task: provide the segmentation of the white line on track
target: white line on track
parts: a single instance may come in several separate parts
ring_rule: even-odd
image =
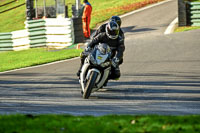
[[[178,21],[178,17],[173,20],[165,31],[164,34],[169,34],[173,32],[175,28],[175,26]]]
[[[7,71],[3,72],[0,72],[0,74],[2,74],[10,72],[14,72],[20,70],[24,70],[34,68],[45,66],[54,64],[63,62],[67,61],[71,61],[80,58],[78,57],[74,58],[65,60],[59,61],[54,62],[40,65],[36,66],[29,67],[23,68],[12,70]],[[168,2],[173,1],[171,0],[165,0],[167,1],[158,2],[160,3],[153,4],[149,6],[144,7],[133,11],[120,16],[120,18],[127,17],[128,16],[144,10],[157,6],[161,5]]]

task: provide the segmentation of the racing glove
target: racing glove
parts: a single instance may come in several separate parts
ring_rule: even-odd
[[[91,51],[91,47],[88,46],[85,48],[85,52],[87,52]]]
[[[113,67],[117,68],[115,67],[117,67],[119,63],[119,59],[116,57],[114,57],[111,62]]]

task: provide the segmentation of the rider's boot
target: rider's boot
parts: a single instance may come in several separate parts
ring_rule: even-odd
[[[117,80],[119,79],[121,75],[120,71],[119,66],[115,67],[112,67],[111,69],[111,73],[108,78],[108,79]]]
[[[119,66],[117,66],[114,71],[115,72],[115,76],[114,80],[119,80],[119,79],[121,75],[120,71]]]
[[[82,52],[80,58],[81,58],[81,62],[80,67],[77,73],[77,76],[80,77],[81,70],[84,63],[84,62],[86,55],[85,57],[84,52]]]

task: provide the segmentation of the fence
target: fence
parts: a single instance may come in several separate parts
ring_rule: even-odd
[[[29,34],[27,30],[19,30],[21,31],[17,31],[6,33],[0,33],[0,51],[12,51],[12,50],[16,51],[20,50],[29,49],[30,45],[29,47],[30,42],[29,38]]]
[[[178,0],[178,12],[179,26],[200,26],[200,2],[191,2],[182,0]]]
[[[71,19],[67,18],[63,19],[59,19],[47,18],[48,19],[33,20],[27,21],[25,22],[26,26],[25,26],[28,30],[30,34],[29,36],[30,42],[30,47],[46,46],[56,48],[63,48],[72,45],[74,42],[74,38],[73,23]]]
[[[60,49],[63,48],[67,47],[73,44],[74,42],[74,35],[73,24],[72,20],[68,18],[59,19],[47,18],[49,19],[45,19],[26,21],[25,24],[26,30],[23,30],[6,33],[0,33],[0,51],[8,51],[15,50],[13,51],[28,49],[33,47],[37,47],[46,46],[50,48]]]
[[[192,2],[187,4],[189,4],[190,11],[189,9],[191,15],[190,16],[190,21],[192,26],[200,26],[200,2]]]

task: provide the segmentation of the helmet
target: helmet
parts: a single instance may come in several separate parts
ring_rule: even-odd
[[[111,21],[107,23],[106,28],[106,35],[111,39],[116,39],[119,35],[119,28],[118,24],[114,21]]]
[[[121,18],[117,16],[112,16],[110,19],[110,21],[114,21],[118,23],[117,24],[119,25],[120,28],[121,24]]]

